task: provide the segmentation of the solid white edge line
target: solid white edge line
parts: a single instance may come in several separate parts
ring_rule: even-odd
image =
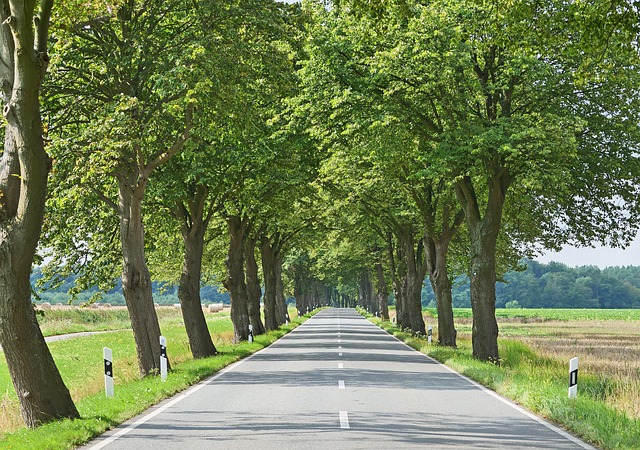
[[[511,400],[495,392],[460,373],[431,357],[414,349],[396,337],[372,323],[363,317],[364,320],[372,326],[384,332],[395,339],[409,349],[437,364],[443,367],[450,372],[458,376],[472,385],[526,416],[534,420],[549,429],[585,449],[592,450],[597,450],[597,449],[555,425],[518,405]]]
[[[340,428],[343,429],[350,429],[350,426],[348,416],[348,412],[346,411],[341,411],[339,412],[340,424]]]
[[[87,450],[99,450],[114,442],[121,437],[127,434],[148,421],[204,387],[213,382],[225,374],[233,370],[243,363],[251,359],[255,356],[268,349],[285,338],[298,330],[305,325],[308,321],[292,330],[270,345],[252,354],[247,357],[235,362],[224,368],[214,375],[206,379],[199,382],[181,393],[177,393],[173,398],[155,409],[117,432],[92,446]],[[93,439],[96,440],[100,439],[100,436]],[[152,405],[150,409],[155,408]]]

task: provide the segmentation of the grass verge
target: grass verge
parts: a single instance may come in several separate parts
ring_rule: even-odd
[[[625,413],[605,404],[605,400],[615,392],[605,377],[581,374],[579,384],[579,395],[577,399],[569,399],[567,395],[568,369],[566,361],[538,354],[525,344],[512,339],[499,339],[501,365],[495,365],[473,359],[470,339],[459,336],[457,349],[428,344],[426,338],[419,338],[401,331],[391,323],[366,315],[368,319],[413,348],[445,364],[460,373],[491,389],[578,436],[585,441],[604,449],[623,449],[640,448],[640,420],[628,417]]]
[[[81,373],[93,372],[87,368],[102,365],[101,346],[105,335],[95,336],[57,343],[51,348],[61,373],[75,400],[82,419],[63,420],[44,425],[36,429],[21,429],[3,434],[0,438],[0,449],[70,449],[87,442],[98,435],[135,416],[163,400],[214,374],[226,366],[268,346],[301,324],[315,312],[301,317],[292,319],[292,323],[277,330],[256,337],[253,343],[230,344],[224,340],[215,343],[219,352],[217,356],[196,360],[190,358],[183,349],[188,346],[184,329],[178,319],[162,324],[163,334],[168,337],[168,350],[172,365],[172,370],[166,382],[161,382],[159,375],[140,378],[130,369],[119,376],[116,355],[120,355],[121,366],[137,366],[131,332],[125,331],[108,334],[114,353],[114,371],[116,375],[116,396],[112,399],[105,398],[102,383],[98,383],[98,392],[80,392],[82,384],[96,385],[82,378]],[[215,336],[216,331],[226,334],[231,321],[224,317],[209,325],[211,333]],[[94,378],[103,379],[100,371]],[[83,350],[73,348],[68,345],[80,346]],[[67,355],[68,361],[63,361],[62,354]],[[99,347],[100,352],[96,355],[94,350]]]

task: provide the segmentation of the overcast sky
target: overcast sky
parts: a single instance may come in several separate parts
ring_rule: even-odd
[[[597,266],[601,268],[613,266],[640,266],[640,238],[637,238],[630,246],[625,249],[607,248],[599,246],[595,248],[582,248],[566,247],[560,252],[550,252],[536,259],[539,262],[546,263],[553,261],[560,262],[572,267],[588,265]]]

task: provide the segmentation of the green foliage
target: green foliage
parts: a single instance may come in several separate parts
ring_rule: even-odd
[[[103,304],[107,303],[113,305],[126,305],[122,291],[121,280],[117,279],[112,281],[108,286],[114,286],[102,293],[99,286],[91,286],[87,289],[79,291],[77,283],[79,275],[71,275],[65,278],[59,275],[55,276],[56,282],[47,279],[47,275],[43,274],[42,268],[36,266],[31,273],[31,283],[37,295],[37,303],[47,302],[53,305],[59,304],[64,305],[71,304],[76,305],[87,304],[97,300]],[[154,302],[160,305],[171,305],[179,303],[177,295],[177,286],[163,281],[152,281],[152,287]],[[220,285],[203,282],[201,286],[201,299],[203,303],[220,303],[229,304],[229,295],[221,290]]]
[[[496,306],[509,308],[508,304],[514,301],[524,308],[640,308],[640,267],[614,267],[603,269],[592,266],[573,268],[557,263],[542,264],[528,259],[522,270],[508,272],[503,276],[503,280],[496,284]],[[460,307],[469,306],[469,285],[467,277],[458,279],[453,288],[454,305]],[[431,286],[425,283],[423,290],[423,305],[427,305],[435,298]]]

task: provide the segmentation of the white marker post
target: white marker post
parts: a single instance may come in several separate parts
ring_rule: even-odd
[[[248,342],[252,343],[254,340],[253,332],[253,328],[251,324],[249,325]]]
[[[285,319],[286,325],[289,325],[290,323],[290,317],[288,313],[285,314]]]
[[[166,382],[167,376],[167,362],[166,341],[166,337],[160,335],[160,366],[161,380]]]
[[[103,350],[104,366],[104,370],[105,390],[107,398],[114,398],[114,390],[113,367],[113,362],[112,351],[109,347],[104,347]]]
[[[431,344],[432,342],[432,336],[433,332],[432,331],[432,327],[430,324],[428,327],[428,343]]]
[[[569,379],[568,398],[576,398],[577,396],[578,369],[578,358],[576,357],[570,360],[569,373]]]

